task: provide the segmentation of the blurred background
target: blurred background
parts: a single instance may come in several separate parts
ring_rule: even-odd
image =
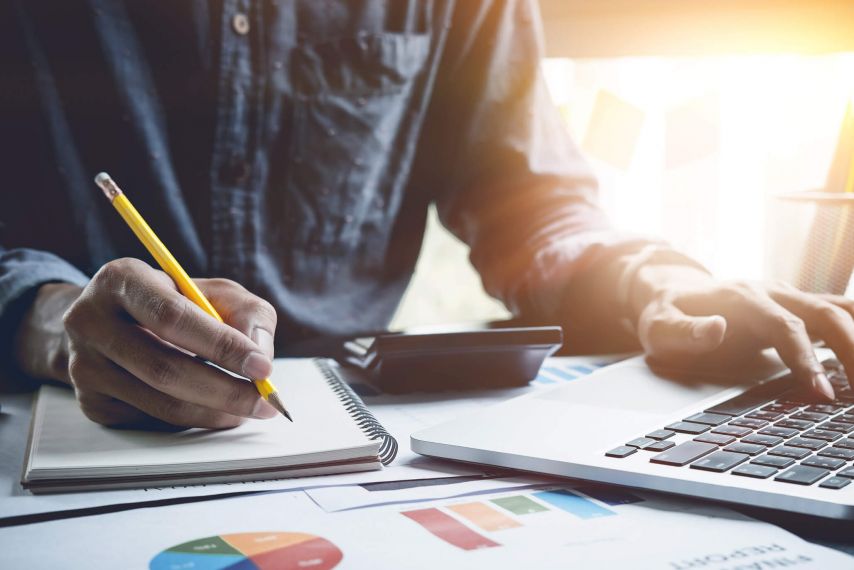
[[[854,98],[854,1],[714,0],[540,0],[547,50],[541,69],[563,122],[596,172],[601,188],[601,201],[617,228],[663,237],[705,264],[718,278],[777,279],[798,282],[807,244],[819,225],[835,232],[839,223],[847,227],[848,207],[834,206],[827,219],[821,219],[814,204],[779,199],[785,194],[807,191],[844,191],[844,176],[827,189],[845,115]],[[506,308],[483,292],[479,278],[467,261],[468,248],[443,229],[432,211],[416,274],[391,326],[395,327],[507,318]],[[838,236],[828,235],[817,245],[854,258],[854,249]],[[849,171],[850,155],[841,164],[837,156],[835,168]],[[828,289],[821,282],[812,289]]]

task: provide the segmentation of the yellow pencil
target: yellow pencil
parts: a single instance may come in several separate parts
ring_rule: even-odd
[[[95,181],[133,232],[155,259],[160,266],[173,280],[180,291],[208,314],[220,322],[224,322],[216,310],[156,235],[116,184],[107,173],[102,172],[96,176]],[[251,379],[261,396],[285,416],[288,420],[293,421],[278,395],[276,388],[268,379]]]

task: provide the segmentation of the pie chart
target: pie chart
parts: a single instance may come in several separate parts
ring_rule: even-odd
[[[160,553],[152,559],[149,566],[150,570],[324,570],[332,569],[342,560],[343,554],[339,548],[324,538],[305,533],[287,532],[253,532],[217,535],[194,540],[174,546]]]

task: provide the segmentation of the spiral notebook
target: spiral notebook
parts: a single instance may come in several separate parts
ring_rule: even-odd
[[[90,421],[80,410],[70,389],[52,386],[42,386],[35,404],[22,484],[34,493],[123,488],[140,488],[194,484],[249,481],[375,470],[392,461],[397,451],[397,444],[340,376],[334,362],[322,359],[276,359],[271,379],[277,386],[284,403],[295,419],[293,424],[279,417],[267,420],[249,420],[239,427],[228,430],[208,430],[194,429],[173,433],[110,429]]]

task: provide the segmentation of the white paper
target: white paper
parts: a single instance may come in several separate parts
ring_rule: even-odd
[[[434,480],[403,481],[392,489],[378,490],[376,484],[350,485],[307,489],[306,493],[322,508],[327,512],[334,512],[372,506],[431,500],[472,495],[503,490],[525,488],[553,484],[555,480],[533,477],[513,477],[479,478],[474,480],[458,481],[461,477],[455,477],[444,484],[436,485]]]
[[[196,539],[242,533],[262,533],[251,543],[260,551],[278,542],[287,546],[272,554],[276,563],[267,567],[295,567],[350,569],[422,569],[487,568],[491,570],[543,568],[702,570],[727,570],[753,568],[843,569],[852,567],[852,557],[811,544],[777,527],[719,508],[644,495],[640,503],[611,505],[592,499],[594,507],[610,511],[612,515],[582,518],[531,497],[545,507],[542,511],[518,515],[499,507],[495,510],[512,523],[488,531],[453,510],[473,501],[494,508],[492,501],[534,492],[515,491],[461,499],[363,509],[327,515],[300,492],[270,494],[150,509],[0,529],[0,566],[4,568],[56,569],[168,568],[150,563],[166,550]],[[451,522],[452,536],[472,533],[490,546],[468,550],[441,538],[411,518],[414,511],[434,509]],[[171,568],[193,568],[192,559],[214,556],[204,545],[180,555],[183,564]],[[311,539],[317,547],[310,551],[289,546]]]
[[[538,377],[530,386],[511,390],[503,390],[396,396],[386,395],[364,398],[374,415],[397,440],[400,447],[397,459],[382,471],[248,483],[235,483],[179,487],[107,491],[34,496],[20,487],[20,480],[30,418],[31,395],[26,394],[4,397],[1,415],[5,420],[0,426],[0,477],[0,517],[15,517],[44,513],[190,497],[200,497],[242,492],[277,491],[300,488],[314,488],[386,481],[397,481],[481,474],[483,470],[475,466],[423,457],[411,451],[409,436],[412,432],[453,418],[485,405],[501,402],[505,399],[580,376],[602,365],[625,357],[625,355],[592,357],[561,357],[549,359]]]

